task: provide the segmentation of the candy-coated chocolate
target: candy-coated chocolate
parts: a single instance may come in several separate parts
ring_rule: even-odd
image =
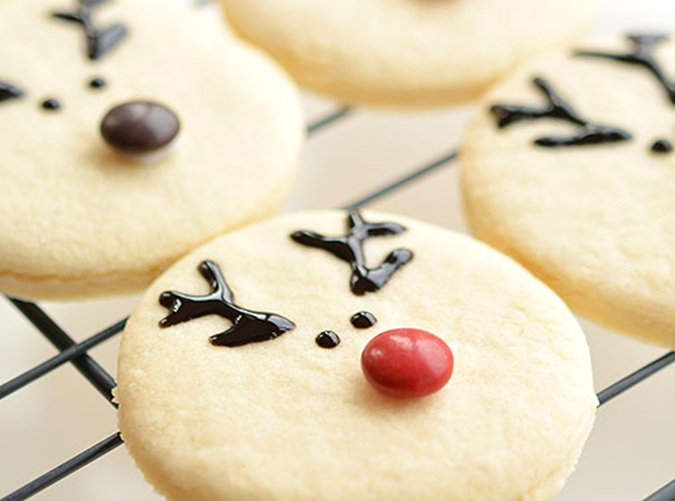
[[[411,328],[400,328],[383,332],[371,340],[363,350],[361,359],[362,369],[367,380],[379,391],[398,398],[411,398],[422,397],[437,392],[447,384],[451,377],[454,365],[454,357],[450,348],[441,338],[424,330]]]
[[[116,150],[128,153],[148,153],[156,151],[166,146],[179,134],[180,124],[178,117],[169,109],[161,104],[149,101],[131,101],[116,106],[106,114],[101,123],[101,133],[106,142]]]

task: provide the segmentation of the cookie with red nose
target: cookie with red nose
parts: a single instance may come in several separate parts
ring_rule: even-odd
[[[138,291],[174,260],[214,236],[270,215],[281,205],[293,184],[304,129],[297,93],[288,78],[269,59],[242,44],[228,30],[217,8],[179,0],[7,0],[0,2],[0,149],[3,158],[0,167],[0,290],[11,295],[30,298],[68,298]]]
[[[575,318],[552,292],[512,260],[467,237],[398,215],[354,212],[305,212],[278,218],[217,238],[175,264],[148,289],[129,321],[123,337],[118,370],[119,425],[131,455],[159,492],[175,501],[201,500],[396,501],[476,501],[510,499],[549,500],[573,469],[593,422],[596,404],[588,348]]]

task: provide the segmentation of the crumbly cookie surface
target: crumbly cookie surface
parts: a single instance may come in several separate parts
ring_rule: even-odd
[[[330,500],[429,500],[460,501],[546,500],[559,490],[576,462],[593,422],[596,404],[588,348],[575,318],[554,294],[512,260],[467,237],[403,217],[366,212],[366,221],[398,223],[407,229],[399,234],[367,238],[364,243],[366,266],[375,269],[392,252],[410,251],[413,257],[394,272],[379,290],[361,295],[350,290],[351,266],[326,250],[299,244],[290,236],[303,229],[330,237],[347,233],[345,212],[317,212],[289,215],[218,238],[175,264],[150,287],[131,317],[123,336],[118,372],[119,423],[129,451],[155,488],[173,501]],[[450,383],[437,393],[418,399],[398,400],[377,392],[364,378],[359,363],[364,346],[380,332],[399,327],[423,328],[441,338],[454,351],[455,367]],[[266,340],[237,346],[215,346],[209,338],[237,326],[219,339],[247,334],[241,319],[211,304],[233,320],[188,309],[215,288],[200,263],[215,262],[226,281],[236,307],[275,316],[276,327],[289,329],[288,320],[294,327]],[[349,321],[355,313],[365,311],[377,319],[375,326],[359,330]],[[329,330],[340,336],[340,344],[328,350],[317,345],[317,334]],[[172,319],[164,328],[158,324],[166,316]]]
[[[642,35],[636,37],[579,44],[583,54],[562,54],[531,62],[507,78],[486,96],[479,113],[466,133],[461,162],[462,185],[468,219],[476,235],[519,260],[560,294],[572,309],[595,321],[653,343],[675,348],[675,232],[675,156],[672,151],[675,98],[671,75],[675,75],[675,46],[662,36]],[[558,119],[551,115],[552,106],[546,89],[568,109],[557,108]],[[529,118],[514,119],[525,105]],[[662,82],[654,73],[662,72]]]
[[[303,86],[346,103],[385,105],[445,105],[476,98],[500,75],[520,61],[540,51],[570,44],[588,28],[597,6],[596,1],[517,0],[504,3],[498,0],[319,0],[222,0],[229,19],[239,33],[276,57]]]
[[[178,0],[114,0],[107,2],[64,0],[8,0],[0,3],[0,62],[0,137],[2,153],[0,168],[0,291],[29,298],[65,298],[135,291],[146,285],[166,266],[196,246],[222,232],[266,216],[279,207],[293,183],[303,132],[302,118],[296,91],[281,71],[265,57],[241,43],[228,33],[217,11]],[[121,154],[104,142],[100,130],[103,118],[113,106],[137,100],[159,102],[180,119],[180,131],[170,147],[159,156],[139,158]],[[90,5],[88,24],[77,20],[79,5]]]

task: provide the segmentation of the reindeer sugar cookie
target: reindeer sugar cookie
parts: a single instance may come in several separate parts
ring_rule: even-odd
[[[161,494],[174,501],[354,501],[501,501],[507,499],[547,500],[559,490],[575,464],[592,425],[596,406],[588,348],[577,322],[557,296],[512,260],[469,238],[404,217],[377,213],[313,212],[285,216],[220,237],[177,262],[148,289],[128,323],[122,342],[118,371],[119,424],[128,449],[147,478]]]
[[[462,183],[468,219],[476,235],[516,258],[554,288],[574,310],[591,319],[649,342],[675,348],[675,188],[675,157],[672,146],[675,136],[675,45],[664,35],[634,34],[610,41],[582,43],[574,52],[550,56],[524,66],[490,92],[467,134],[462,153]]]
[[[474,99],[483,93],[494,81],[517,63],[541,51],[569,45],[588,28],[597,7],[596,0],[512,0],[507,3],[496,0],[223,0],[228,20],[243,37],[260,46],[280,61],[302,86],[346,103],[393,106],[406,105],[446,105]]]
[[[27,298],[65,298],[128,292],[140,289],[174,260],[215,235],[269,215],[280,206],[292,186],[303,135],[302,119],[297,94],[289,80],[265,57],[240,43],[227,31],[218,13],[211,7],[197,7],[194,2],[167,0],[7,0],[0,2],[0,151],[0,235],[0,291]]]

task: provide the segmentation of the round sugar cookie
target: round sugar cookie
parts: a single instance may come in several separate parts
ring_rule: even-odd
[[[175,264],[148,289],[129,321],[123,335],[118,371],[119,426],[130,453],[155,489],[173,501],[382,501],[460,501],[547,500],[559,490],[574,467],[593,422],[596,405],[588,347],[576,320],[556,295],[509,258],[467,237],[403,217],[375,213],[313,212],[285,216],[220,237]]]
[[[281,62],[302,86],[348,104],[401,105],[445,105],[474,99],[507,70],[520,61],[542,50],[568,45],[586,31],[596,11],[597,0],[513,0],[506,3],[499,0],[223,0],[228,20],[243,37],[262,47]]]
[[[7,0],[0,2],[0,144],[0,172],[0,291],[27,298],[69,298],[136,291],[148,284],[164,268],[191,249],[218,234],[269,215],[281,205],[293,185],[303,134],[303,122],[297,92],[288,78],[268,58],[244,45],[227,31],[217,9],[179,0]]]
[[[469,223],[478,237],[515,257],[559,293],[572,309],[590,319],[649,342],[675,348],[675,202],[675,128],[675,46],[661,35],[639,34],[613,40],[581,44],[576,52],[549,56],[524,66],[496,87],[485,99],[466,135],[461,157],[462,186]]]

